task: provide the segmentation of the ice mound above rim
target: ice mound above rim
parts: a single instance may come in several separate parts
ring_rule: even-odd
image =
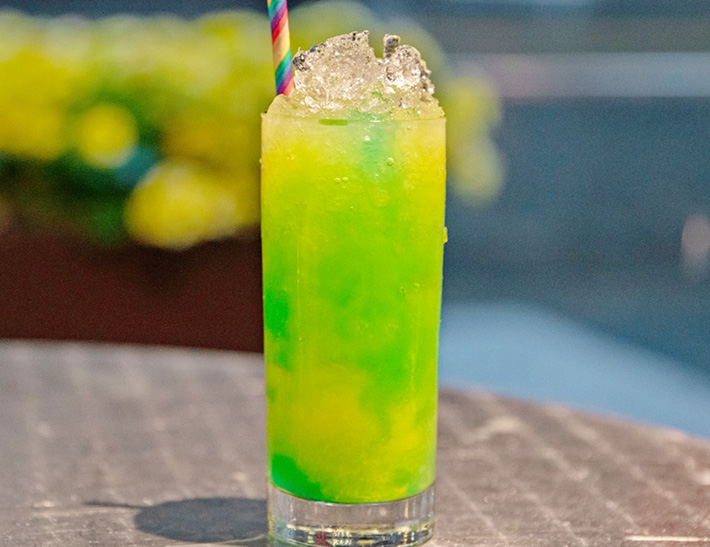
[[[443,112],[433,95],[434,87],[430,79],[430,72],[417,49],[411,46],[399,44],[400,38],[395,35],[384,35],[384,58],[378,58],[369,44],[369,30],[333,37],[305,52],[299,50],[293,60],[294,76],[294,90],[290,96],[278,95],[269,109],[269,114],[340,119],[366,118],[399,119],[431,119],[443,117]]]

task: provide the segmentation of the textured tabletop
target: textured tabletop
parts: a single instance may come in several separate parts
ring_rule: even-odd
[[[0,546],[29,547],[121,546],[181,547],[219,543],[249,546],[265,546],[264,412],[262,358],[258,355],[193,350],[81,344],[0,341]],[[436,533],[430,547],[696,546],[710,544],[710,442],[675,432],[587,414],[560,407],[525,403],[478,392],[446,391],[441,394]]]

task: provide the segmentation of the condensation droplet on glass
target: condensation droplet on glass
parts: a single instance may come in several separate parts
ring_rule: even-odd
[[[388,157],[386,160],[386,164],[389,166],[390,166],[394,165],[395,161],[392,157]]]
[[[365,143],[366,142],[370,142],[371,140],[370,136],[368,135],[367,134],[364,138]]]

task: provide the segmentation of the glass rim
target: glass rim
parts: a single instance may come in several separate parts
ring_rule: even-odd
[[[365,124],[390,123],[414,124],[425,123],[444,122],[448,119],[445,114],[441,116],[433,118],[394,118],[372,117],[341,118],[339,117],[330,118],[318,116],[306,116],[278,113],[268,113],[268,111],[261,113],[261,120],[272,118],[288,120],[297,120],[306,123],[311,123],[328,126],[343,126]]]

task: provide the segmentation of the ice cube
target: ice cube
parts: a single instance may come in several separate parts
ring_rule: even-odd
[[[331,38],[305,52],[299,50],[294,58],[294,90],[290,97],[277,97],[269,112],[307,116],[320,116],[326,118],[349,118],[367,116],[397,119],[434,118],[444,115],[433,95],[434,87],[430,79],[430,72],[418,51],[412,46],[400,44],[400,38],[395,35],[384,35],[384,58],[377,58],[369,43],[369,31],[362,31]]]

